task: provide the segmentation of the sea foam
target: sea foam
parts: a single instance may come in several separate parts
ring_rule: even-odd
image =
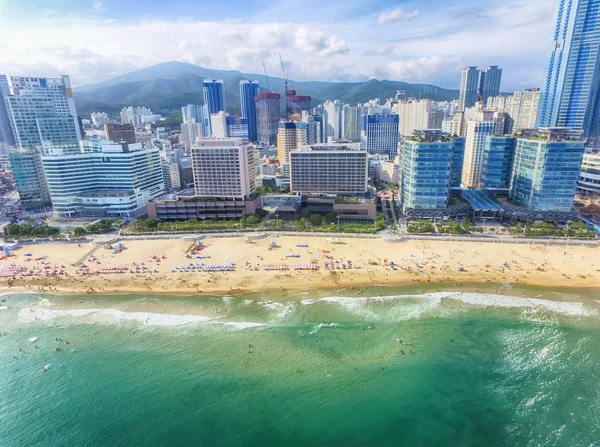
[[[35,321],[43,321],[54,322],[61,319],[68,318],[80,319],[84,318],[86,322],[112,324],[127,321],[135,321],[149,326],[172,327],[207,323],[225,325],[238,329],[244,329],[258,327],[263,325],[262,323],[246,322],[237,322],[215,321],[210,317],[199,315],[178,315],[143,312],[126,312],[114,309],[82,309],[60,310],[41,308],[24,308],[19,311],[18,316],[20,322],[31,323]]]
[[[450,298],[460,300],[464,303],[481,306],[486,306],[506,308],[524,308],[540,310],[545,310],[570,316],[598,316],[599,312],[586,306],[581,302],[564,302],[545,300],[534,298],[525,298],[510,296],[488,294],[468,293],[459,293]]]

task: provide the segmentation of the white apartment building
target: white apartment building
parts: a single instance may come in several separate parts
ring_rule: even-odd
[[[464,111],[456,111],[453,116],[445,118],[442,123],[442,131],[452,136],[456,135],[460,137],[464,135],[463,127],[464,115]]]
[[[50,78],[15,76],[11,76],[9,80],[12,95],[17,96],[27,95],[48,100],[52,105],[54,115],[62,117],[71,117],[79,140],[83,139],[81,133],[78,121],[76,108],[72,94],[72,90],[69,76],[64,75],[59,78]]]
[[[212,136],[215,138],[228,138],[228,129],[227,120],[228,114],[223,111],[219,111],[218,113],[214,113],[210,115],[210,119],[212,132]]]
[[[513,95],[503,96],[497,96],[488,98],[487,105],[487,109],[494,110],[500,112],[504,112],[508,114],[510,118],[510,125],[508,129],[510,133],[525,129],[531,129],[537,127],[537,115],[540,99],[540,89],[536,88],[532,89],[528,89],[523,92],[515,91]]]
[[[42,156],[42,162],[55,213],[64,217],[82,216],[101,217],[127,217],[142,214],[148,201],[164,193],[164,184],[158,148],[143,149],[141,143],[129,144],[116,144],[107,142],[101,146],[101,151],[58,156]]]
[[[97,129],[103,129],[105,124],[110,124],[111,120],[107,113],[103,112],[93,112],[90,116],[93,127]]]
[[[254,165],[254,147],[243,143],[241,138],[234,138],[219,139],[211,138],[203,138],[198,140],[191,150],[195,192],[196,196],[207,198],[232,199],[242,200],[250,197],[256,191]]]
[[[325,123],[325,135],[327,140],[332,139],[341,139],[343,134],[342,125],[342,113],[343,105],[340,101],[336,100],[334,101],[326,101],[323,106],[323,112]]]
[[[468,120],[465,142],[465,147],[461,186],[464,188],[479,188],[480,184],[482,166],[486,136],[503,135],[504,123],[504,118],[500,117],[494,117],[494,112],[486,111],[478,114],[475,120]]]
[[[368,184],[368,155],[366,151],[353,149],[343,144],[320,145],[305,146],[290,153],[290,187],[293,192],[302,193],[320,193],[354,195],[367,193]]]
[[[194,144],[197,138],[203,137],[202,124],[194,122],[185,122],[181,124],[181,139],[186,151],[189,151]]]
[[[179,168],[179,165],[176,159],[173,155],[168,155],[164,154],[166,155],[161,155],[161,164],[165,188],[168,191],[181,188],[182,186]]]

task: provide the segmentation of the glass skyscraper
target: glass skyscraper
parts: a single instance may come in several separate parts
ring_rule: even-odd
[[[240,80],[240,87],[241,117],[247,119],[248,129],[248,140],[255,142],[257,141],[257,122],[255,98],[259,93],[259,85],[258,81]]]
[[[452,156],[451,172],[450,187],[455,190],[460,190],[461,181],[464,159],[465,141],[465,137],[453,137],[452,140],[452,147],[453,151]]]
[[[10,89],[7,75],[0,74],[0,143],[4,143],[10,146],[15,146],[15,141],[10,122],[10,117],[6,100],[6,96],[10,94]]]
[[[225,111],[225,105],[223,87],[223,80],[216,80],[204,79],[203,84],[203,90],[205,113],[205,119],[211,134],[212,134],[212,128],[210,122],[210,116],[221,111]]]
[[[488,136],[486,139],[483,152],[483,161],[481,175],[481,187],[493,192],[502,192],[506,193],[509,189],[515,150],[516,138],[510,137],[494,137]]]
[[[558,0],[554,15],[552,35],[552,49],[549,60],[546,80],[542,90],[538,121],[539,127],[565,127],[583,130],[583,137],[598,137],[600,133],[600,111],[599,96],[600,80],[598,62],[600,47],[600,0]]]
[[[450,176],[452,164],[453,143],[447,138],[440,139],[435,135],[430,142],[423,138],[410,138],[404,142],[402,153],[402,169],[401,194],[404,208],[419,209],[439,209],[447,207],[450,188]]]
[[[517,139],[513,170],[510,185],[510,198],[516,202],[530,209],[542,211],[548,211],[571,212],[584,151],[584,143],[579,141],[579,134],[563,128],[547,128],[533,130]]]
[[[394,160],[398,152],[399,132],[399,115],[393,114],[370,114],[368,115],[363,115],[363,124],[361,148],[367,150],[368,153],[372,155],[376,154],[387,155],[390,160]]]

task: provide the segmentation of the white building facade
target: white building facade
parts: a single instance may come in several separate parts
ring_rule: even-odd
[[[69,155],[41,157],[55,214],[65,217],[83,216],[102,217],[129,217],[144,213],[146,202],[164,193],[165,189],[158,148],[143,149],[141,143],[129,144],[114,144],[108,143],[101,145],[101,152],[89,152]]]
[[[254,146],[243,144],[242,139],[236,138],[217,139],[213,138],[198,139],[191,151],[195,192],[196,196],[206,198],[233,199],[243,200],[252,196],[256,189],[254,160]]]

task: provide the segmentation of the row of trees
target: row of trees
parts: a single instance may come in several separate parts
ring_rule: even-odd
[[[34,237],[45,237],[58,235],[60,232],[59,228],[50,227],[45,224],[36,226],[26,223],[21,224],[11,223],[4,228],[4,233],[5,237],[13,239],[24,239]]]

